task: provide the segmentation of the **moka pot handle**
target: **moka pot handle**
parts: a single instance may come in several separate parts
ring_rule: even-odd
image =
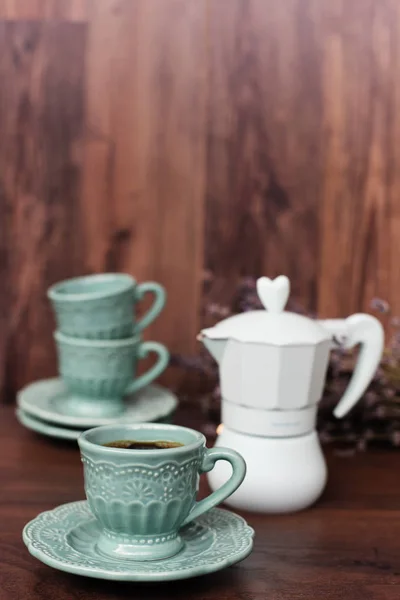
[[[331,332],[333,337],[347,349],[351,348],[361,343],[359,356],[352,376],[343,396],[334,410],[334,414],[337,418],[341,418],[353,407],[363,394],[374,376],[382,356],[384,345],[384,332],[381,323],[373,316],[366,314],[355,314],[345,319],[332,319],[318,321],[324,328]]]

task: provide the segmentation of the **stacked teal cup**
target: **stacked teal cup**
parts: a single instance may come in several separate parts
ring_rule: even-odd
[[[137,391],[150,383],[164,371],[169,361],[169,353],[165,346],[157,342],[142,340],[141,333],[160,313],[165,305],[166,296],[164,288],[156,282],[137,283],[129,274],[110,273],[80,277],[63,281],[52,286],[47,292],[55,313],[57,328],[54,335],[57,348],[60,374],[70,392],[65,399],[64,413],[71,415],[97,417],[113,417],[123,413],[125,408],[123,397]],[[154,303],[140,320],[136,316],[136,306],[146,293],[154,294]],[[137,363],[151,353],[157,354],[157,362],[145,373],[137,377]]]

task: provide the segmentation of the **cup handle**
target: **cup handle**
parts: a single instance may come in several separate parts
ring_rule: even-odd
[[[144,341],[140,346],[137,357],[140,359],[146,358],[150,352],[155,352],[159,357],[157,362],[145,373],[140,376],[131,383],[125,393],[126,394],[132,394],[150,383],[162,373],[168,365],[169,359],[169,353],[166,347],[157,342],[149,341]]]
[[[166,293],[164,288],[159,284],[155,282],[145,282],[137,285],[135,289],[134,302],[138,302],[143,298],[146,293],[150,293],[154,294],[154,301],[152,305],[145,315],[137,322],[134,329],[135,333],[139,333],[153,321],[160,313],[165,306],[166,298]]]
[[[202,514],[222,502],[234,492],[241,485],[246,473],[246,463],[240,454],[233,450],[226,448],[219,448],[206,449],[201,467],[201,474],[212,470],[217,460],[226,460],[232,465],[232,474],[228,481],[223,484],[220,488],[212,493],[204,499],[196,503],[182,525],[183,526],[189,523]]]

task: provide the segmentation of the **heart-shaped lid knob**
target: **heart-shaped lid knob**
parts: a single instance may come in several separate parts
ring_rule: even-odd
[[[259,298],[265,309],[273,313],[279,313],[284,311],[290,292],[290,282],[287,276],[281,275],[274,279],[273,280],[267,277],[262,277],[257,280],[257,291]]]
[[[257,280],[256,285],[259,298],[265,310],[252,310],[232,316],[222,321],[213,327],[201,331],[206,340],[225,340],[233,339],[240,342],[263,343],[268,345],[301,347],[305,345],[316,345],[323,341],[331,339],[331,334],[316,321],[305,316],[285,310],[290,290],[290,282],[287,276],[281,275],[274,279],[262,277]],[[222,352],[224,345],[212,347],[215,353]]]

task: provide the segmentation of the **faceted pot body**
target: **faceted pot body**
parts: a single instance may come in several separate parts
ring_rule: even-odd
[[[224,400],[233,403],[260,409],[277,410],[300,409],[317,403],[321,397],[325,380],[331,343],[329,339],[315,344],[286,346],[282,346],[263,343],[244,343],[232,339],[227,341],[220,367],[221,393]]]

